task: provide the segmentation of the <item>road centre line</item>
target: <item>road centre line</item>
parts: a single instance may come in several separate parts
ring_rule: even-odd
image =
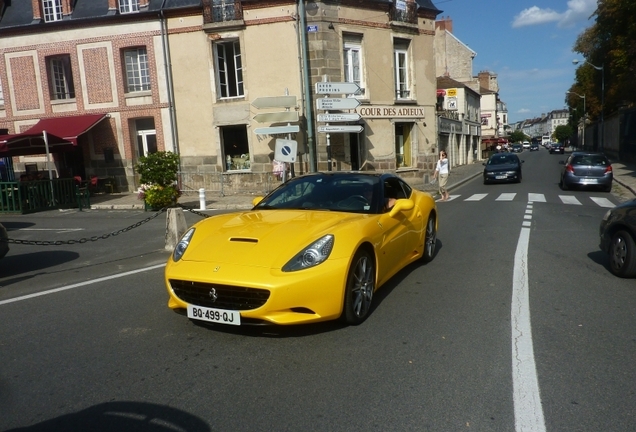
[[[520,432],[524,431],[541,432],[546,432],[545,422],[541,402],[533,348],[529,301],[528,264],[528,249],[530,234],[529,221],[524,221],[519,238],[514,260],[513,283],[511,310],[512,365],[514,415],[515,413],[515,431]],[[528,208],[533,205],[530,201]]]
[[[0,301],[0,306],[11,303],[25,300],[68,290],[105,281],[119,278],[159,268],[165,267],[165,263],[156,265],[109,276],[99,278],[70,285],[65,286],[58,288],[22,296],[11,299]]]

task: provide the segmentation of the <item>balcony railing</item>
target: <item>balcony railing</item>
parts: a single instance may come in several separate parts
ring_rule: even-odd
[[[406,0],[396,0],[392,7],[390,11],[390,17],[391,21],[413,24],[417,24],[417,10],[418,6],[415,1],[411,2],[407,2]]]
[[[243,19],[243,12],[240,0],[203,0],[203,9],[204,23],[208,24],[211,23],[218,23],[241,20]]]

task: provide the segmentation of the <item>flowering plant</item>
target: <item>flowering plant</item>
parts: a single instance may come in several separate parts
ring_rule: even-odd
[[[176,204],[177,200],[182,194],[177,185],[177,175],[179,167],[179,155],[169,152],[156,152],[140,158],[135,166],[135,170],[140,176],[141,185],[138,190],[138,199],[144,200],[147,206],[154,209],[159,209]]]

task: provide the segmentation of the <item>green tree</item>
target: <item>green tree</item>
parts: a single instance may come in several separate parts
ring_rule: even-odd
[[[527,140],[527,138],[525,134],[522,131],[516,130],[509,135],[509,140],[514,143],[518,142],[522,142],[526,140]]]
[[[560,125],[555,128],[554,136],[557,140],[557,141],[562,143],[567,141],[573,134],[573,130],[571,126],[569,125]]]
[[[636,50],[636,22],[633,18],[636,14],[636,0],[598,0],[597,8],[594,14],[595,23],[579,35],[574,46],[574,51],[580,53],[586,61],[598,67],[603,67],[603,71],[597,70],[589,64],[584,63],[576,70],[576,79],[571,91],[586,95],[587,111],[589,118],[598,119],[601,113],[602,89],[603,81],[605,86],[603,113],[608,114],[623,106],[631,107],[636,106]],[[572,98],[568,98],[568,102],[573,102]]]

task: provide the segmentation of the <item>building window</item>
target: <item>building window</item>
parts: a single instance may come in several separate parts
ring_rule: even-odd
[[[42,0],[42,5],[44,18],[45,22],[52,22],[62,20],[63,16],[62,9],[62,0]]]
[[[139,0],[119,0],[119,12],[122,14],[132,13],[139,12]]]
[[[409,67],[408,60],[408,41],[397,41],[396,39],[394,46],[394,58],[395,80],[396,99],[410,99]]]
[[[220,95],[221,99],[239,97],[244,96],[244,91],[241,56],[239,41],[235,40],[236,41],[222,42],[214,44],[215,58],[217,73],[218,91]]]
[[[241,170],[249,170],[251,165],[250,160],[249,144],[247,137],[247,130],[245,125],[234,125],[232,126],[224,126],[220,128],[223,153],[226,171]]]
[[[75,95],[73,77],[71,67],[70,55],[50,57],[47,60],[48,64],[49,82],[50,87],[51,99],[56,100],[74,99]]]
[[[146,47],[140,47],[140,48],[128,49],[124,51],[124,59],[126,78],[126,92],[133,92],[146,91],[150,90],[150,80]]]
[[[138,119],[134,121],[137,138],[137,157],[144,157],[157,152],[157,142],[154,118],[144,118],[142,119]]]
[[[344,43],[343,51],[344,57],[343,61],[344,67],[344,74],[345,82],[352,82],[357,84],[360,88],[358,95],[363,95],[365,86],[363,77],[362,56],[362,37],[357,35],[343,35]]]

